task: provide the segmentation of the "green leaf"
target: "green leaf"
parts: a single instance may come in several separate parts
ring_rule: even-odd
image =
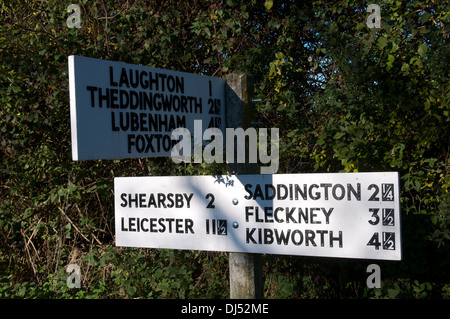
[[[403,62],[402,66],[401,71],[407,73],[410,71],[410,67],[409,64]]]
[[[393,62],[395,61],[395,57],[392,55],[390,54],[388,55],[387,70],[390,70],[393,66]]]
[[[343,132],[339,132],[335,134],[333,138],[335,139],[339,139],[346,134]]]
[[[377,42],[377,44],[379,48],[379,49],[383,49],[387,44],[387,38],[385,37],[380,37]]]
[[[394,299],[396,298],[399,293],[399,291],[394,289],[388,289],[388,294],[389,298]]]
[[[281,52],[277,52],[275,55],[277,59],[284,59],[285,57],[285,55]]]
[[[14,93],[17,93],[21,91],[21,88],[17,86],[11,86],[8,88],[8,92],[12,92],[11,91]]]
[[[273,4],[273,1],[266,1],[264,5],[265,5],[265,6],[268,11],[272,8]]]
[[[421,57],[425,57],[426,55],[427,50],[427,46],[423,43],[421,44],[420,44],[417,51]]]

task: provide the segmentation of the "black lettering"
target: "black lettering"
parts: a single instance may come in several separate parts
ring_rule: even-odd
[[[108,88],[106,88],[106,94],[102,94],[102,88],[98,88],[98,105],[100,108],[103,107],[103,101],[107,102],[105,107],[108,108],[110,107],[110,89]]]
[[[130,100],[129,105],[130,109],[134,109],[134,110],[138,108],[139,106],[139,96],[137,92],[135,91],[131,91],[129,92],[130,96]]]
[[[257,243],[253,237],[253,233],[255,232],[256,228],[253,228],[250,232],[248,228],[246,228],[246,243],[249,243],[250,241],[254,244],[256,244]]]
[[[194,234],[193,228],[192,228],[194,223],[193,220],[189,219],[185,219],[185,232],[187,233],[191,232],[190,233]]]
[[[127,69],[123,68],[121,69],[121,73],[119,81],[119,86],[122,87],[124,86],[122,85],[126,85],[127,88],[129,88],[129,83],[126,70]]]
[[[174,207],[174,201],[173,199],[174,195],[173,193],[169,193],[168,195],[167,193],[167,198],[168,202],[167,207],[170,208]]]
[[[321,195],[320,197],[320,192],[316,192],[314,196],[312,193],[312,188],[318,188],[320,187],[316,184],[312,184],[309,188],[309,197],[314,200],[320,199]]]
[[[351,199],[351,194],[353,194],[356,200],[359,201],[361,200],[361,184],[359,183],[357,183],[357,190],[355,190],[351,184],[347,184],[347,200],[350,201]]]
[[[245,214],[246,222],[249,222],[249,216],[252,215],[254,214],[250,212],[250,209],[254,208],[251,206],[246,206],[245,209]]]
[[[157,91],[159,90],[158,73],[156,73],[154,79],[151,72],[149,72],[149,78],[150,90],[154,90],[153,89]],[[155,85],[155,88],[153,88],[153,85]]]
[[[110,86],[114,86],[117,87],[118,85],[118,83],[114,81],[113,71],[113,67],[111,65],[109,68],[110,73],[109,71],[110,79]]]
[[[162,142],[163,150],[167,152],[171,150],[172,143],[171,142],[171,137],[167,135],[164,135],[162,138]]]
[[[128,201],[130,209],[132,206],[133,201],[135,204],[135,208],[139,207],[138,206],[138,194],[134,194],[134,198],[132,198],[132,194],[128,194]]]
[[[342,249],[343,244],[342,243],[343,240],[342,235],[342,231],[339,231],[339,235],[337,237],[333,237],[333,231],[330,231],[330,247],[333,247],[333,243],[334,241],[338,241],[340,249],[341,247]]]
[[[150,230],[148,228],[144,228],[144,221],[146,222],[150,221],[146,218],[142,218],[144,219],[141,219],[140,224],[140,229],[141,227],[142,231],[147,232]]]
[[[301,207],[299,207],[298,210],[299,215],[298,213],[299,218],[298,222],[301,223],[300,218],[303,218],[304,223],[308,223],[308,208],[305,208],[305,213]]]
[[[175,194],[175,207],[178,208],[182,208],[183,206],[183,198],[182,194]]]
[[[151,208],[151,206],[154,206],[152,207],[157,208],[156,200],[153,193],[151,193],[149,198],[148,205],[148,206],[146,207]]]
[[[161,193],[158,193],[158,208],[161,208],[162,205],[163,208],[167,208],[165,202],[165,198],[166,198],[165,194]],[[177,207],[178,209],[178,206]]]
[[[135,77],[133,77],[133,70],[131,69],[129,69],[129,78],[131,85],[133,88],[137,88],[139,85],[139,71],[134,69]]]
[[[219,99],[215,99],[215,113],[216,115],[220,115],[221,111],[221,100]]]
[[[326,220],[326,224],[329,224],[329,218],[331,213],[333,212],[334,208],[330,208],[327,212],[325,208],[321,208],[322,211],[325,216]]]
[[[264,229],[264,244],[272,244],[274,240],[273,235],[273,231],[270,229]]]
[[[158,226],[156,225],[157,219],[155,218],[150,218],[150,232],[157,232],[156,227]]]
[[[324,235],[328,233],[328,231],[326,230],[319,230],[315,231],[319,234],[320,234],[320,239],[321,239],[320,243],[321,247],[324,247]]]
[[[246,184],[244,188],[245,190],[248,194],[249,195],[245,195],[244,198],[248,200],[253,199],[253,194],[251,190],[252,186],[251,184]]]
[[[158,221],[158,222],[160,226],[159,232],[163,233],[164,231],[165,233],[166,227],[164,223],[164,218],[160,218]]]
[[[209,106],[210,104],[210,108],[208,113],[210,114],[214,114],[214,108],[213,99],[211,98],[209,98],[207,103],[208,103]]]
[[[163,110],[166,111],[170,112],[171,111],[172,103],[173,96],[171,95],[163,95],[162,99],[163,103]]]
[[[129,107],[129,97],[128,92],[124,90],[120,90],[119,93],[119,105],[120,109],[125,109]]]
[[[145,145],[145,140],[143,136],[141,135],[137,135],[136,140],[135,147],[138,153],[142,153],[146,144]]]
[[[285,186],[287,185],[279,184],[277,186],[277,199],[279,200],[283,200],[287,198],[288,196],[288,188]],[[281,193],[281,189],[283,188],[285,193],[284,194],[282,197]]]
[[[121,231],[129,231],[127,230],[129,229],[125,228],[124,223],[124,217],[122,217],[121,220]]]
[[[144,76],[147,77],[148,75],[149,74],[145,71],[141,71],[140,76],[140,84],[143,89],[147,89],[149,85],[148,80],[143,78]]]
[[[183,193],[184,198],[185,197],[187,205],[187,208],[190,208],[190,202],[194,195],[194,193],[190,193],[189,196],[187,194]]]
[[[91,107],[95,107],[95,96],[94,92],[98,90],[98,88],[96,87],[91,86],[87,86],[87,90],[91,92]]]
[[[128,153],[131,153],[131,148],[134,144],[135,146],[135,135],[133,134],[128,134],[127,138],[128,140]]]
[[[184,112],[188,113],[187,104],[187,97],[183,95],[181,96],[181,100],[180,111],[183,112]]]
[[[313,230],[307,230],[309,229],[305,230],[305,245],[308,247],[310,242],[315,248],[316,246],[316,244],[314,240],[315,236],[315,234]]]
[[[136,219],[137,218],[129,218],[129,231],[132,232],[136,232],[136,227],[135,229],[136,223],[135,225]]]
[[[140,115],[140,119],[139,124],[140,131],[148,131],[147,120],[147,114],[143,113],[138,114]]]
[[[120,197],[121,197],[122,200],[121,207],[126,207],[127,205],[126,195],[127,195],[126,193],[122,193]]]
[[[265,220],[263,220],[267,223],[272,223],[274,222],[273,219],[273,207],[264,207],[264,212]],[[272,211],[272,212],[268,212],[271,211]]]
[[[167,76],[166,74],[158,74],[158,76],[162,79],[161,81],[162,87],[161,89],[164,93],[165,89],[165,83],[164,79],[165,80]]]
[[[276,191],[275,187],[271,184],[266,184],[265,187],[265,194],[266,200],[272,200],[274,199],[276,195]],[[270,189],[272,194],[270,196],[269,193],[269,189]]]
[[[167,78],[167,88],[169,92],[173,92],[175,89],[175,80],[173,76],[171,75],[170,74]]]
[[[283,230],[282,230],[280,234],[279,235],[277,229],[275,229],[276,240],[278,245],[281,245],[282,243],[285,245],[287,245],[289,241],[289,238],[291,231],[292,230],[288,229],[286,235]],[[300,234],[301,236],[301,231]]]
[[[259,216],[259,208],[257,205],[255,208],[255,221],[258,222],[263,222],[263,219],[260,219]]]
[[[173,218],[167,218],[166,221],[168,222],[169,226],[169,233],[172,233],[172,223],[173,223],[175,219]]]
[[[111,108],[117,109],[119,108],[119,104],[117,104],[118,98],[117,93],[118,95],[118,89],[111,89],[110,92]]]
[[[286,223],[289,223],[291,220],[293,223],[297,223],[297,222],[292,216],[295,210],[295,208],[290,209],[290,211],[288,207],[286,207]],[[289,212],[287,211],[289,210]]]
[[[180,110],[181,105],[180,101],[180,97],[176,95],[174,95],[172,100],[173,102],[173,106],[172,104],[173,109],[175,112],[179,112]]]
[[[111,121],[112,131],[118,131],[120,130],[119,127],[116,126],[115,119],[115,112],[111,112]]]
[[[129,113],[131,118],[130,122],[131,126],[131,131],[136,132],[134,131],[139,131],[139,118],[138,114],[134,112],[131,112]]]
[[[334,198],[334,199],[338,200],[342,200],[344,198],[345,194],[345,190],[344,186],[340,184],[337,184],[333,186],[332,190],[332,194]],[[340,196],[337,196],[337,192],[335,191],[339,188],[341,193]]]
[[[120,128],[122,131],[126,131],[129,129],[130,125],[130,115],[128,112],[124,113],[125,112],[119,112],[119,120]]]
[[[195,113],[202,113],[202,98],[199,98],[199,100],[197,103],[197,98],[195,98]]]
[[[300,189],[300,185],[296,184],[295,185],[295,200],[297,200],[299,199],[298,195],[300,194],[303,200],[307,200],[307,197],[306,184],[303,185],[303,189],[304,190]]]
[[[146,110],[153,110],[152,98],[152,94],[150,93],[149,95],[146,91],[145,93],[144,91],[143,98],[141,101],[141,109]]]
[[[145,198],[146,194],[142,193],[140,194],[139,195],[139,207],[146,207],[145,202],[146,204],[146,202]]]
[[[292,241],[294,245],[298,246],[302,244],[303,240],[303,235],[301,231],[297,229],[295,229],[292,233],[291,237],[291,241]],[[298,239],[300,240],[296,241],[295,236],[297,234],[298,234],[300,238]]]
[[[262,192],[261,186],[258,184],[256,184],[254,195],[253,199],[257,199],[257,197],[259,197],[263,200],[264,200],[264,196]]]
[[[278,217],[278,213],[279,211],[283,211],[283,208],[277,207],[274,212],[274,216],[275,220],[279,223],[283,223],[284,221],[284,219],[279,219]]]
[[[317,221],[313,219],[318,216],[317,215],[317,214],[313,212],[316,211],[317,209],[317,211],[321,209],[319,208],[310,208],[310,223],[313,224],[321,224],[321,221]]]
[[[175,223],[176,227],[175,226],[176,230],[176,233],[184,233],[183,228],[183,224],[182,226],[183,219],[176,219]]]
[[[327,200],[328,200],[328,188],[329,188],[333,185],[329,183],[324,184],[326,183],[320,184],[321,187],[324,187],[325,194],[324,195],[324,199]]]
[[[150,135],[150,136],[147,134],[145,134],[146,143],[147,147],[146,146],[145,152],[148,154],[150,147],[152,152],[156,152],[155,151],[152,144],[152,140],[154,135]]]
[[[214,116],[213,118],[212,116],[208,124],[208,128],[215,128],[214,120]]]
[[[177,76],[175,79],[176,83],[176,91],[177,93],[181,93],[184,94],[184,79],[182,76],[181,78]]]

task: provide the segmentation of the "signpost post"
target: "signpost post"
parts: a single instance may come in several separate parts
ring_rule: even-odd
[[[230,298],[235,299],[259,299],[263,298],[262,256],[257,254],[252,254],[237,252],[231,252],[229,255],[230,287]],[[230,128],[241,128],[246,129],[250,126],[254,116],[253,104],[251,101],[253,94],[253,87],[252,78],[243,72],[234,72],[227,78],[226,95],[226,125]],[[259,174],[257,163],[239,163],[235,158],[232,163],[228,163],[228,171],[235,174]],[[247,148],[245,154],[249,154],[248,145],[244,144]],[[236,157],[237,151],[235,147],[234,154]]]

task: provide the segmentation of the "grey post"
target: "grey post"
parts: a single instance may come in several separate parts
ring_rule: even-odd
[[[229,258],[230,284],[230,299],[254,299],[263,298],[262,257],[260,254],[241,253],[230,253]],[[229,75],[227,79],[226,94],[226,128],[237,128],[241,127],[245,130],[250,126],[253,119],[254,112],[252,103],[253,87],[252,78],[244,72],[236,71]],[[258,174],[258,163],[236,163],[236,158],[233,163],[228,163],[228,170],[230,174]],[[247,144],[246,145],[246,155],[248,153]],[[236,148],[234,154],[236,155]]]

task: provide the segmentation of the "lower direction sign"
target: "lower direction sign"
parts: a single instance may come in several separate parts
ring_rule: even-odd
[[[397,172],[375,173],[286,174],[262,175],[134,177],[115,177],[115,222],[117,246],[257,253],[391,260],[401,260],[399,177]]]

